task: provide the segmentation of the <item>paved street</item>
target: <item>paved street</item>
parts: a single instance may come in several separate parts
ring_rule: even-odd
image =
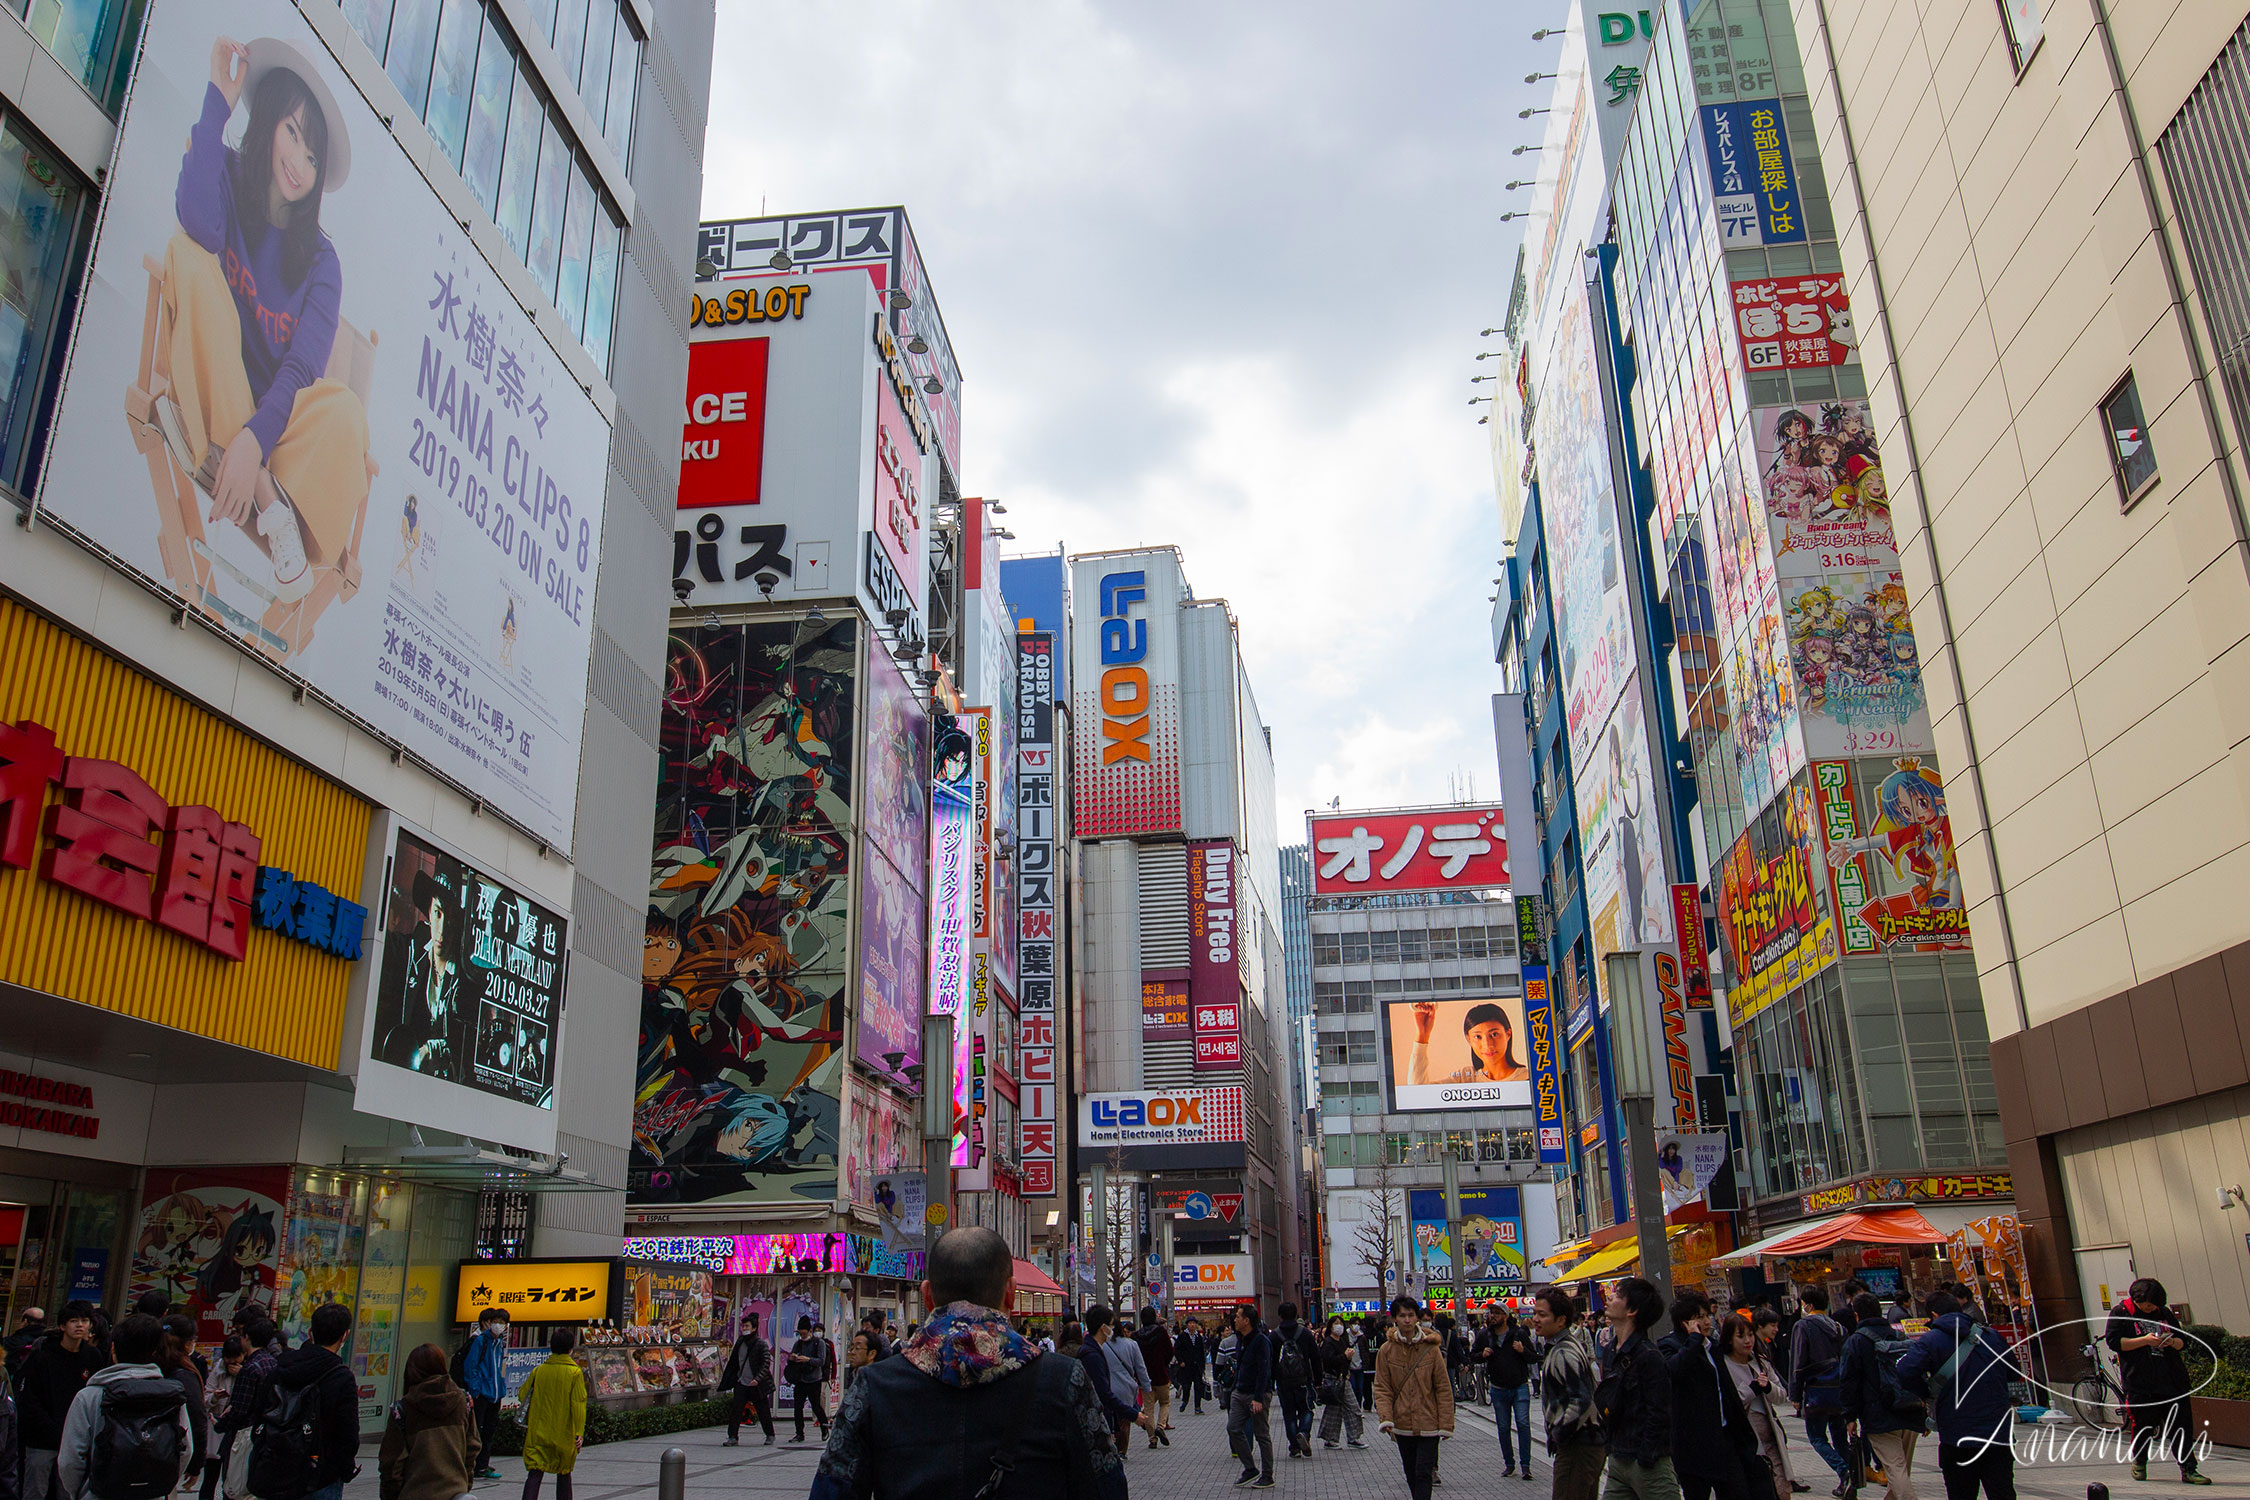
[[[805,1495],[820,1451],[817,1441],[793,1446],[785,1422],[777,1446],[765,1449],[751,1432],[738,1449],[723,1448],[723,1429],[703,1430],[596,1447],[582,1453],[574,1480],[574,1500],[615,1500],[654,1492],[662,1451],[677,1444],[688,1452],[688,1500]],[[1139,1500],[1201,1500],[1231,1491],[1234,1467],[1226,1449],[1223,1419],[1215,1413],[1177,1418],[1172,1447],[1150,1453],[1139,1435],[1126,1467],[1130,1491]],[[2204,1465],[2215,1486],[2191,1491],[2164,1474],[2136,1486],[2120,1464],[2019,1462],[2016,1486],[2025,1500],[2086,1500],[2089,1482],[2107,1483],[2118,1498],[2175,1496],[2250,1497],[2250,1451],[2220,1450]],[[1315,1449],[1313,1460],[1277,1459],[1277,1494],[1320,1500],[1392,1500],[1406,1493],[1394,1450],[1373,1434],[1365,1451]],[[1502,1467],[1490,1415],[1462,1410],[1457,1437],[1443,1446],[1441,1493],[1459,1500],[1547,1499],[1550,1474],[1543,1451],[1534,1446],[1535,1482],[1501,1478]],[[1806,1500],[1821,1500],[1830,1489],[1818,1459],[1802,1441],[1802,1429],[1793,1421],[1792,1461],[1799,1477],[1815,1485]],[[1922,1500],[1939,1500],[1944,1490],[1927,1439],[1913,1472]],[[502,1480],[480,1488],[490,1500],[513,1500],[520,1492],[524,1468],[518,1459],[501,1459]],[[345,1491],[345,1500],[377,1500],[373,1444],[362,1449],[363,1475]]]

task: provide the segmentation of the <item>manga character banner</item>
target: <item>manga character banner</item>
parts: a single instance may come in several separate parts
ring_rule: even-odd
[[[567,853],[572,845],[610,426],[560,350],[552,347],[298,9],[285,0],[208,0],[151,6],[102,201],[102,218],[39,498],[45,512],[87,535],[202,616]]]
[[[1622,695],[1585,759],[1575,761],[1574,790],[1594,953],[1597,961],[1611,952],[1670,944],[1673,928],[1654,779],[1637,671],[1627,673]]]
[[[1967,949],[1971,943],[1942,779],[1935,765],[1913,756],[1893,760],[1821,761],[1812,767],[1842,950],[1846,956],[1909,951],[1928,952]]]
[[[1717,875],[1719,919],[1735,984],[1729,997],[1730,1025],[1738,1027],[1838,958],[1837,938],[1813,874],[1821,862],[1819,829],[1810,778],[1800,777],[1729,847]]]
[[[355,1105],[363,1111],[501,1138],[513,1145],[552,1150],[555,1060],[563,1009],[569,933],[564,918],[402,826],[396,836],[381,924],[379,975],[365,1023],[362,1061],[355,1085]]]
[[[1850,400],[1816,407],[1759,408],[1752,416],[1796,699],[1808,754],[1815,759],[1871,754],[1928,754],[1933,746],[1917,645],[1898,559],[1884,474],[1865,401]]]
[[[858,708],[856,622],[807,616],[675,629],[668,645],[657,812],[646,924],[629,1201],[637,1203],[828,1201],[838,1196],[845,998],[852,970],[850,848],[856,793],[851,754]]]
[[[126,1291],[128,1304],[150,1291],[165,1293],[197,1322],[198,1340],[220,1344],[242,1308],[259,1307],[270,1317],[275,1309],[282,1230],[292,1175],[288,1167],[151,1168],[144,1185]]]

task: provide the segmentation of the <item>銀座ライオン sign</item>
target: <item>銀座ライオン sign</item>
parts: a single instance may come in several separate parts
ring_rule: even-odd
[[[483,1309],[506,1311],[514,1321],[536,1323],[579,1323],[612,1319],[612,1262],[605,1260],[529,1260],[521,1261],[466,1261],[459,1266],[454,1322],[476,1323]]]
[[[367,803],[11,600],[0,602],[0,658],[12,664],[0,684],[0,866],[0,980],[322,1068],[336,1068],[358,907],[369,815]]]

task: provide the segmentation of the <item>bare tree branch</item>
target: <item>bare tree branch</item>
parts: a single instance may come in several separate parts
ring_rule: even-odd
[[[1394,1171],[1386,1153],[1379,1157],[1371,1173],[1372,1179],[1365,1203],[1368,1212],[1355,1229],[1354,1246],[1361,1261],[1372,1273],[1377,1287],[1387,1286],[1385,1271],[1395,1265],[1396,1235],[1394,1222],[1398,1215],[1400,1195],[1395,1184]]]

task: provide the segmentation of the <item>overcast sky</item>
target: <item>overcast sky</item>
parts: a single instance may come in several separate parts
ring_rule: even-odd
[[[806,7],[721,4],[705,174],[706,218],[904,203],[964,375],[963,490],[1006,502],[1014,551],[1178,544],[1195,594],[1231,602],[1277,758],[1281,841],[1302,840],[1304,808],[1447,800],[1455,777],[1494,797],[1488,595],[1501,551],[1486,435],[1469,404],[1485,329],[1502,320],[1521,225],[1499,219],[1531,195],[1502,189],[1538,159],[1507,154],[1545,122],[1516,115],[1547,96],[1522,77],[1552,67],[1560,42],[1529,39],[1560,5],[1458,0],[1385,4],[1022,0],[835,0]]]

